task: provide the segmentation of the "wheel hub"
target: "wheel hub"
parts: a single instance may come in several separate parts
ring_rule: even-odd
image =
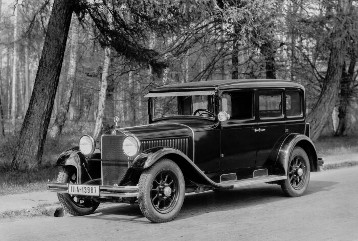
[[[165,187],[163,191],[165,196],[167,197],[171,196],[172,191],[170,187],[168,186],[166,187]]]
[[[301,168],[300,167],[297,171],[297,175],[301,177],[303,174],[303,169]]]

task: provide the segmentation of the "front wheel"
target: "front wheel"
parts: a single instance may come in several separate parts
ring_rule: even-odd
[[[67,193],[58,193],[58,198],[60,202],[66,211],[72,215],[76,216],[80,216],[92,214],[97,208],[99,206],[99,202],[98,202],[94,200],[90,197],[80,197],[71,195]],[[66,167],[68,168],[64,168],[59,172],[57,180],[58,183],[76,183],[77,177],[77,173],[75,168],[74,168]]]
[[[284,181],[283,181],[281,185],[282,189],[287,196],[294,197],[301,196],[306,191],[310,178],[310,166],[309,159],[305,151],[301,147],[297,147],[292,151],[288,165],[287,174],[288,178]]]
[[[162,159],[141,174],[139,182],[139,195],[138,200],[139,206],[144,216],[151,221],[156,223],[172,221],[179,213],[183,203],[185,195],[185,182],[181,170],[176,163],[168,159]]]

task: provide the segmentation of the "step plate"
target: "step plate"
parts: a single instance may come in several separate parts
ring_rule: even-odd
[[[259,184],[276,181],[283,180],[287,179],[287,176],[268,175],[269,176],[263,176],[252,178],[234,181],[225,181],[220,183],[223,187],[227,187],[232,186],[232,188],[237,188],[252,185]]]

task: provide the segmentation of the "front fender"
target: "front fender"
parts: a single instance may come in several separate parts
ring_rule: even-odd
[[[312,172],[318,171],[318,159],[316,150],[314,145],[311,139],[305,135],[299,134],[291,134],[286,137],[282,143],[282,144],[278,153],[276,161],[277,165],[284,170],[284,174],[287,175],[288,161],[289,163],[291,153],[295,147],[300,147],[305,150],[308,156],[310,161],[311,171],[314,171]]]
[[[143,153],[137,156],[132,163],[131,167],[137,169],[146,169],[150,167],[156,163],[156,162],[165,157],[175,162],[180,168],[185,178],[189,179],[194,182],[200,184],[204,185],[208,185],[217,188],[223,188],[220,184],[216,183],[209,178],[195,165],[191,159],[182,152],[176,149],[164,147],[159,147],[150,149]]]
[[[82,175],[82,166],[86,166],[86,159],[84,155],[80,152],[78,147],[74,147],[65,151],[60,154],[56,162],[56,166],[64,166],[62,167],[68,166],[72,166],[76,168],[77,174],[77,183],[81,183],[83,178]]]
[[[189,157],[188,157],[182,152],[176,149],[164,147],[159,147],[161,148],[155,148],[151,149],[146,152],[139,155],[133,162],[132,168],[139,168],[146,169],[150,167],[160,159],[165,156],[169,154],[173,154],[178,155],[183,158],[188,162],[192,163],[192,162]]]

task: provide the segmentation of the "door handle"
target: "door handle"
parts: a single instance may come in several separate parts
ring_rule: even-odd
[[[263,132],[267,130],[265,129],[257,128],[259,129],[254,129],[255,133],[258,132]]]

